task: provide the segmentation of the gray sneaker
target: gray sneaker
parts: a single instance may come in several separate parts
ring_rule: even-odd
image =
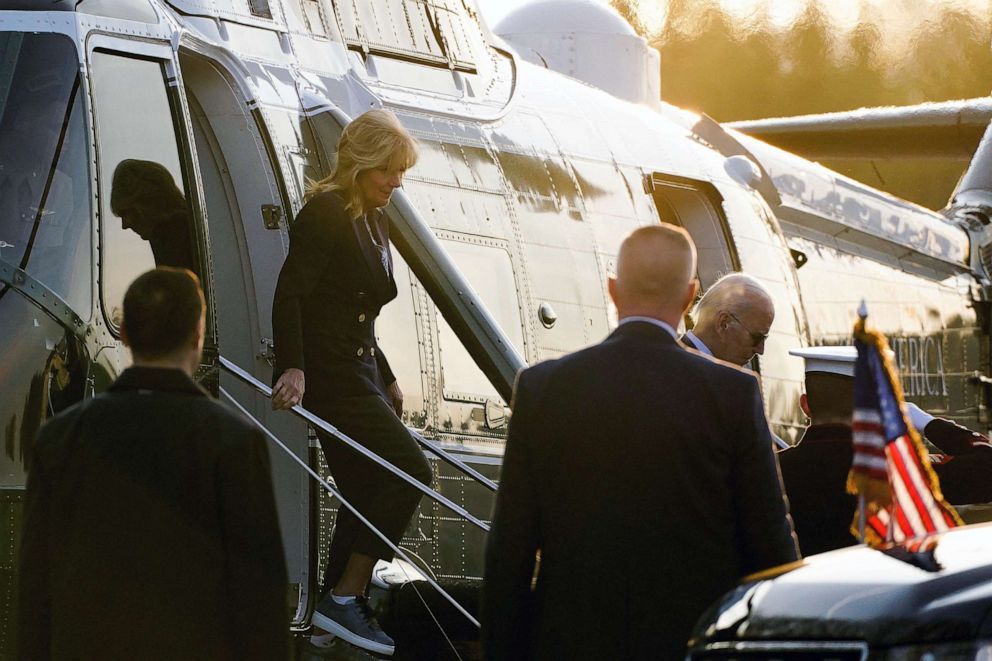
[[[369,605],[366,597],[360,596],[348,604],[340,605],[328,594],[319,602],[313,616],[313,623],[356,646],[369,651],[388,656],[394,653],[394,641],[382,631]]]

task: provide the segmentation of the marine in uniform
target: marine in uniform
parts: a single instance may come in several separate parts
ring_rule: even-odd
[[[791,354],[806,359],[806,392],[801,399],[801,406],[812,422],[797,445],[780,453],[778,457],[790,509],[803,555],[819,553],[859,543],[850,531],[857,504],[857,497],[846,492],[847,477],[851,467],[853,453],[851,420],[853,412],[853,380],[856,349],[851,345],[792,350]],[[953,422],[927,414],[911,403],[906,403],[911,422],[927,440],[944,454],[934,465],[945,499],[954,506],[992,501],[992,483],[988,478],[992,468],[992,448],[985,437]]]

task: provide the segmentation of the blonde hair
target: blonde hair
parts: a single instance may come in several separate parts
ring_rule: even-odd
[[[323,179],[312,183],[307,193],[308,198],[320,193],[331,191],[338,191],[344,200],[346,211],[356,217],[361,213],[362,205],[361,193],[356,185],[356,179],[361,172],[378,167],[404,170],[413,166],[418,158],[416,142],[391,111],[374,108],[359,116],[346,126],[338,142],[337,158],[332,173]]]

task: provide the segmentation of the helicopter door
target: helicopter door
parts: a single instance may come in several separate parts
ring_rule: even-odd
[[[656,174],[650,178],[650,187],[662,221],[683,227],[690,233],[697,248],[698,258],[697,274],[704,292],[720,277],[731,272],[741,271],[757,277],[768,290],[775,305],[776,315],[763,355],[754,357],[749,365],[760,374],[768,418],[777,434],[786,439],[795,438],[803,426],[798,401],[803,375],[801,362],[787,355],[789,350],[803,345],[804,316],[792,257],[777,231],[771,212],[755,196],[730,189],[720,192],[713,184],[668,175]],[[731,228],[738,240],[732,239]]]
[[[679,177],[656,175],[651,180],[652,193],[661,221],[684,228],[689,232],[697,248],[697,273],[702,291],[706,291],[721,276],[740,270],[740,265],[726,224],[719,211],[723,199],[712,185]]]
[[[221,355],[268,384],[271,379],[271,305],[275,281],[285,255],[279,220],[284,204],[275,167],[270,162],[264,136],[248,111],[246,101],[219,66],[207,60],[180,51],[180,63],[192,124],[208,222],[217,325],[218,348]],[[290,583],[297,606],[294,623],[304,620],[310,585],[310,487],[306,474],[282,452],[271,452],[272,472]],[[266,398],[224,371],[220,376],[221,386],[302,458],[310,457],[306,424],[290,415],[273,413]]]

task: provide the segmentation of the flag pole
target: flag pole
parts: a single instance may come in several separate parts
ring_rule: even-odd
[[[863,491],[859,491],[858,496],[858,536],[861,543],[866,543],[865,531],[866,521],[866,505],[865,496]],[[868,313],[867,307],[865,299],[862,299],[857,312],[862,321],[866,320]]]
[[[865,528],[866,522],[865,497],[863,493],[859,493],[858,498],[858,535],[860,543],[865,543]]]

